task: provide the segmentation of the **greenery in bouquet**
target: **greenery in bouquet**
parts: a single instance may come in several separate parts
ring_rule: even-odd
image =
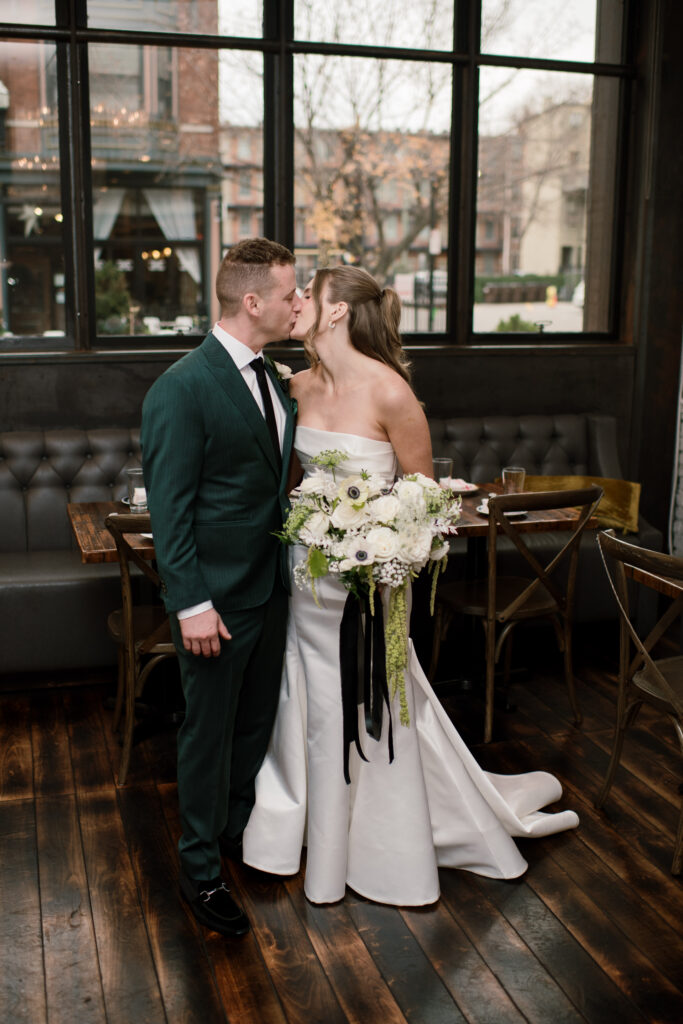
[[[317,467],[303,479],[280,536],[286,544],[300,544],[307,548],[306,556],[294,567],[295,584],[300,588],[310,586],[317,603],[316,580],[332,574],[355,596],[368,595],[372,615],[377,587],[390,588],[388,614],[385,628],[386,672],[391,695],[399,694],[401,724],[409,725],[404,673],[407,662],[406,592],[408,583],[426,566],[432,577],[431,600],[432,613],[437,579],[446,566],[448,550],[447,536],[455,531],[462,501],[448,489],[422,474],[409,474],[395,481],[381,475],[363,471],[343,477],[344,453],[335,450],[322,452],[313,461]]]

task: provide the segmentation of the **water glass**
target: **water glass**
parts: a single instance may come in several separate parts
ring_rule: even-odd
[[[440,483],[451,478],[453,467],[453,462],[452,458],[442,457],[434,457],[432,461],[433,463],[433,479]]]
[[[132,468],[127,470],[129,507],[131,512],[138,513],[147,512],[147,499],[146,490],[143,477],[143,470],[140,468]]]
[[[505,466],[502,471],[503,490],[505,494],[521,493],[524,489],[525,479],[525,468],[517,466]]]

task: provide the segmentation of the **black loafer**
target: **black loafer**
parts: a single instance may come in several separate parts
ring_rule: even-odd
[[[191,879],[181,869],[180,876],[180,888],[183,897],[187,902],[195,917],[201,924],[225,936],[236,937],[246,935],[250,927],[248,918],[233,898],[221,877],[208,881],[199,881]]]
[[[221,854],[229,859],[238,863],[243,863],[242,837],[229,837],[225,835],[220,835],[218,841]]]

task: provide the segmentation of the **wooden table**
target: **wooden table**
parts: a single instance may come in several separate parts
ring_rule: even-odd
[[[114,539],[105,526],[105,518],[111,513],[125,513],[129,508],[121,501],[100,502],[68,503],[67,510],[78,545],[83,563],[118,562],[118,557]],[[151,539],[140,535],[129,535],[131,545],[140,551],[144,558],[150,559],[154,558],[154,547]]]
[[[463,536],[467,538],[487,538],[489,528],[488,517],[476,511],[477,506],[491,494],[502,494],[502,488],[495,484],[482,484],[477,492],[463,496],[461,516],[457,524],[457,536]],[[542,511],[530,512],[523,516],[514,516],[515,529],[521,533],[527,533],[571,530],[579,515],[574,509],[552,509]],[[598,523],[594,520],[589,520],[586,528],[595,528]]]

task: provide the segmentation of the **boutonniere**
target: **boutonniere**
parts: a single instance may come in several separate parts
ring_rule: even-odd
[[[289,366],[274,360],[268,356],[264,356],[276,376],[278,381],[285,392],[288,394],[289,382],[293,376],[293,372]]]

